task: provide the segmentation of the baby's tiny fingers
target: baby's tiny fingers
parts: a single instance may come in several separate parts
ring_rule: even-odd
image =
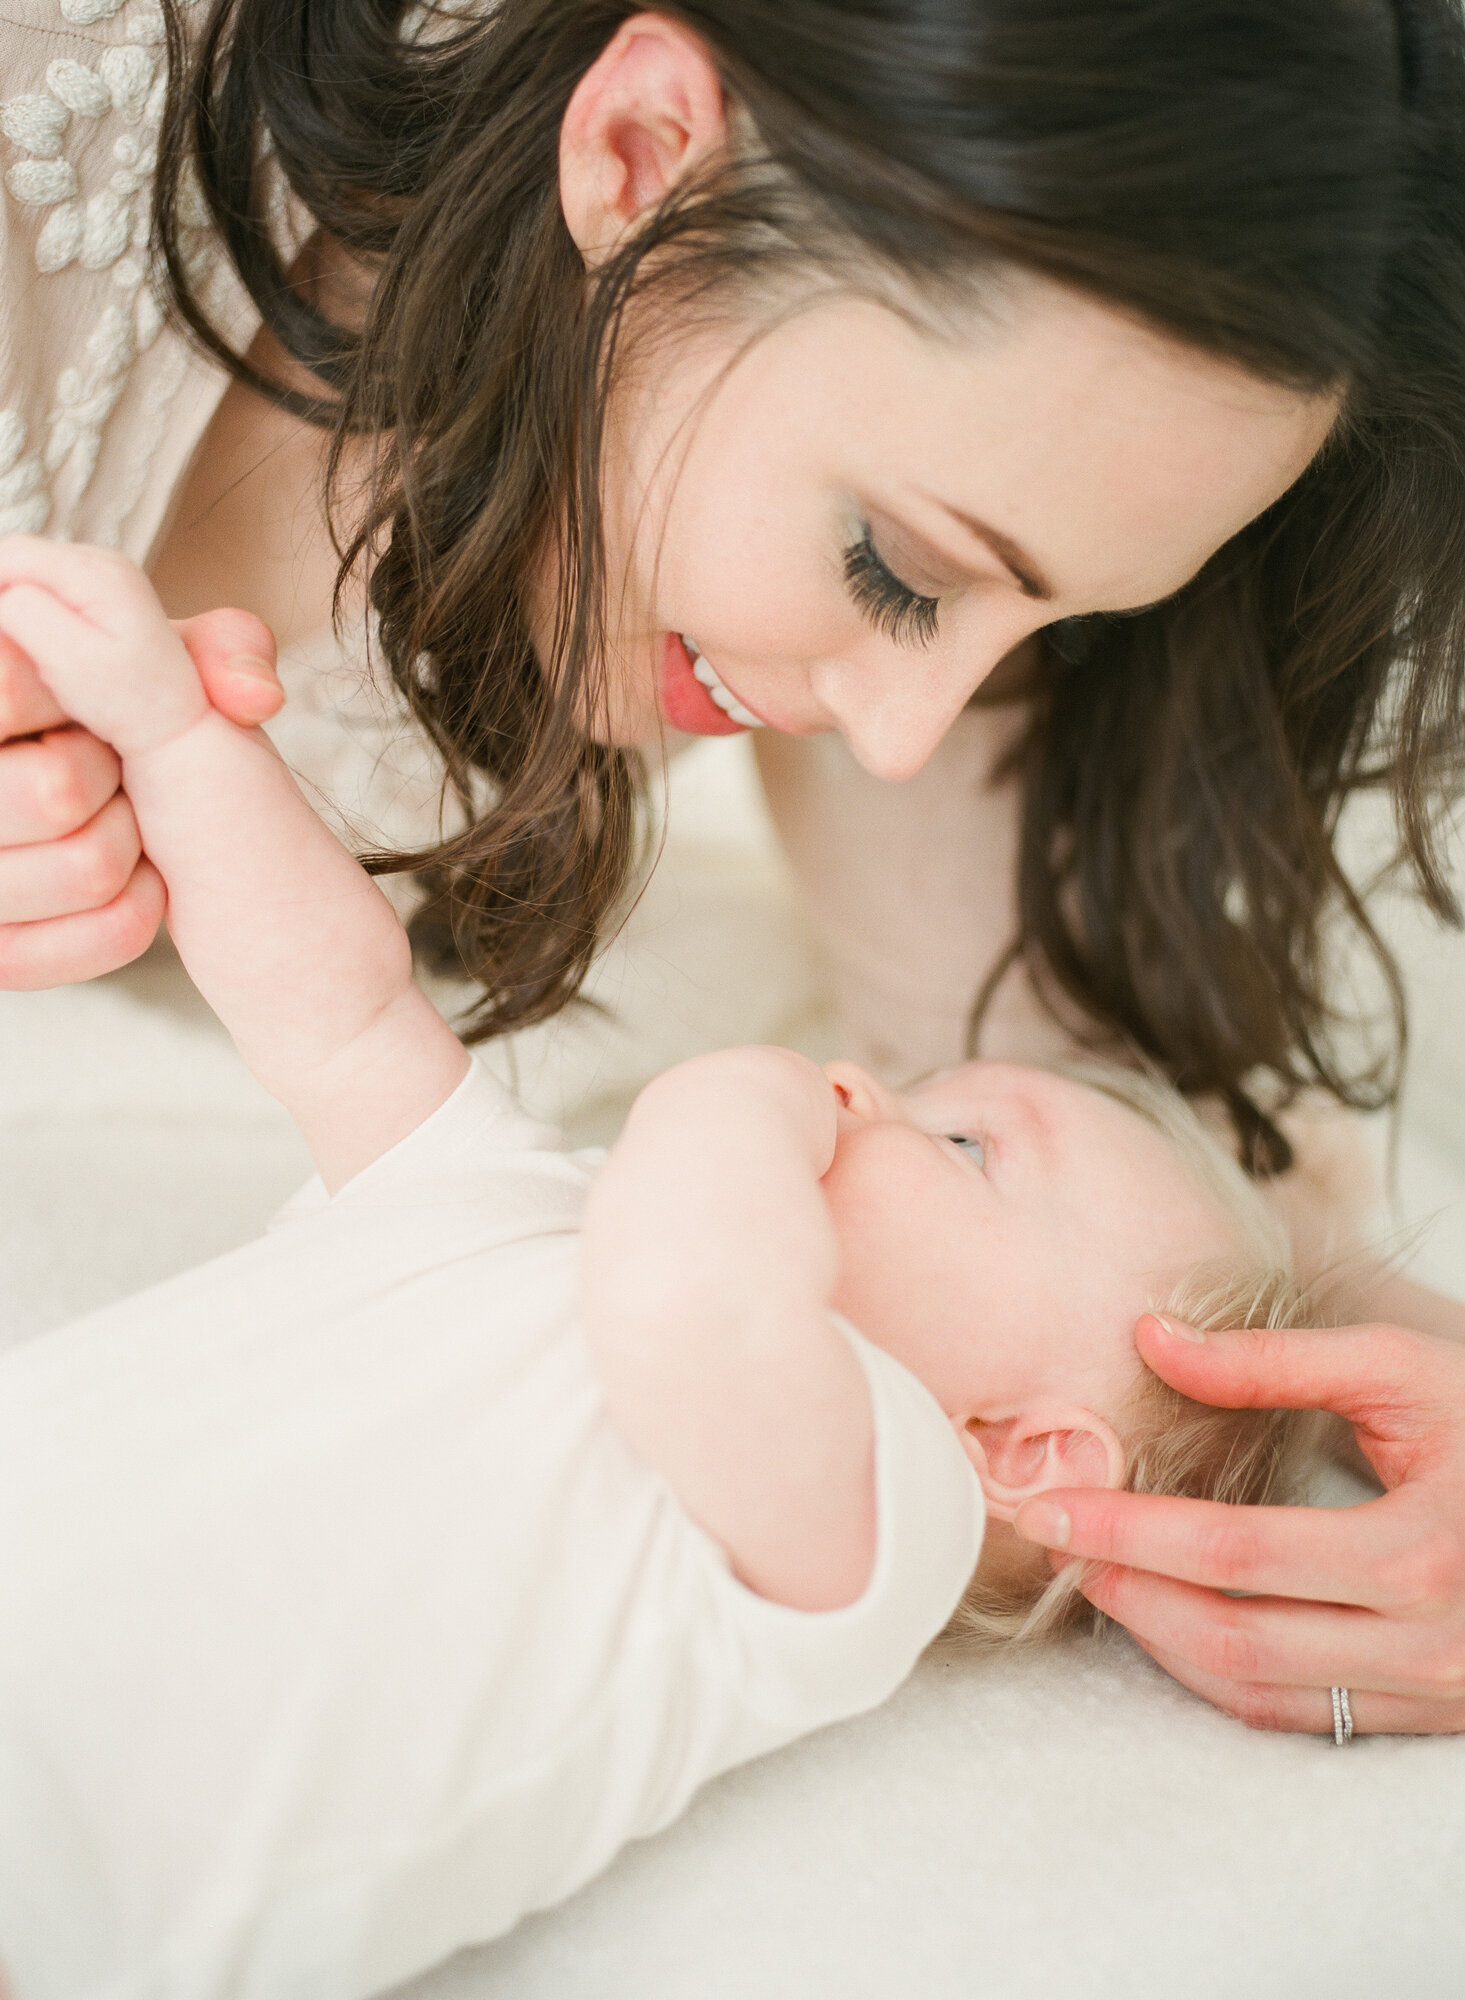
[[[6,585],[0,578],[0,629],[28,652],[43,682],[68,713],[116,748],[124,758],[172,739],[208,712],[208,704],[190,656],[152,597],[151,616],[140,602],[141,616],[117,615],[106,628],[59,598],[49,587],[23,582]]]
[[[150,583],[135,563],[115,550],[33,536],[0,537],[0,592],[29,585],[51,594],[84,619],[106,624],[119,609],[125,614],[151,607],[162,615]]]
[[[0,586],[0,632],[23,650],[33,662],[41,680],[54,694],[66,699],[56,685],[57,670],[64,673],[68,663],[78,659],[85,665],[94,666],[109,641],[101,630],[44,587],[26,581]]]
[[[56,727],[68,720],[63,711],[41,681],[30,658],[14,643],[0,632],[0,743]]]

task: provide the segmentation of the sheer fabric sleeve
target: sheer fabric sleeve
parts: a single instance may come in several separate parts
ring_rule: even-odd
[[[147,270],[151,193],[166,80],[162,14],[155,0],[0,0],[0,446],[0,533],[34,533],[116,547],[143,564],[165,525],[169,503],[229,378],[166,325]],[[247,342],[257,320],[195,212],[184,241],[214,313],[230,338]]]

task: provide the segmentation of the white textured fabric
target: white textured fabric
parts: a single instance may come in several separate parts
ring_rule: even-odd
[[[448,1105],[328,1202],[316,1183],[258,1243],[9,1352],[0,1367],[0,1937],[16,2000],[353,2000],[564,1898],[603,1868],[626,1841],[667,1825],[706,1778],[889,1697],[954,1608],[981,1547],[982,1492],[937,1403],[900,1365],[844,1328],[863,1364],[875,1411],[879,1549],[866,1593],[840,1612],[804,1615],[756,1597],[610,1424],[573,1313],[578,1215],[599,1154],[567,1154],[476,1064]]]

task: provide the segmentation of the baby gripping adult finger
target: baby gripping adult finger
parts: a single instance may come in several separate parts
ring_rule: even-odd
[[[55,584],[14,575],[14,561],[0,569],[0,630],[30,657],[43,684],[63,710],[128,758],[170,741],[208,712],[208,703],[193,663],[140,573],[119,568],[109,559],[100,578],[90,578],[86,610],[58,594]],[[70,551],[82,557],[99,552]]]

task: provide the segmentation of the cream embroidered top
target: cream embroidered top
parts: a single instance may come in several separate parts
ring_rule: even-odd
[[[168,326],[146,277],[151,191],[166,78],[163,18],[156,0],[0,0],[0,154],[4,163],[0,218],[0,534],[26,532],[115,547],[144,567],[162,540],[172,501],[231,378]],[[365,843],[417,844],[436,834],[439,771],[422,738],[367,676],[361,633],[342,647],[327,625],[280,658],[289,701],[270,732],[314,799]],[[183,249],[215,325],[242,352],[258,328],[258,315],[197,211],[185,220]]]
[[[163,19],[156,0],[0,0],[0,130],[8,143],[0,223],[5,305],[0,318],[0,531],[41,533],[116,547],[145,563],[165,521],[168,503],[229,378],[168,329],[145,277],[150,191],[165,82]],[[231,338],[248,342],[258,318],[195,224],[191,247],[201,272],[213,264],[209,301]]]

